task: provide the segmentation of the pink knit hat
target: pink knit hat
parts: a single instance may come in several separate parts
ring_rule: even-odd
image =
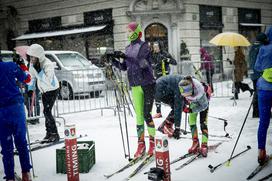
[[[134,22],[130,22],[127,27],[133,31],[135,31],[138,25],[138,23]]]

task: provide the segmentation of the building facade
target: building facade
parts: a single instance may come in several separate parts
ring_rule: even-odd
[[[181,43],[185,42],[191,55],[191,60],[200,60],[199,51],[200,47],[205,47],[213,54],[215,59],[224,59],[226,55],[222,48],[209,44],[209,40],[217,34],[221,32],[230,31],[242,33],[252,42],[253,42],[257,32],[263,31],[267,26],[272,24],[272,0],[91,0],[81,0],[77,1],[71,0],[1,0],[0,9],[0,22],[2,26],[0,33],[1,45],[2,49],[10,49],[16,45],[36,43],[40,43],[47,49],[75,50],[80,52],[90,59],[96,61],[107,49],[123,50],[128,43],[126,35],[126,25],[131,21],[136,21],[142,24],[143,32],[143,38],[147,41],[153,42],[158,40],[163,42],[164,46],[176,59],[180,60],[181,47]]]

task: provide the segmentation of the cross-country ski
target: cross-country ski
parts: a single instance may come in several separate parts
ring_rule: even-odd
[[[270,155],[267,159],[264,164],[260,165],[257,166],[250,174],[247,178],[247,180],[249,180],[256,176],[259,172],[260,172],[269,164],[271,159],[272,159],[272,155]]]

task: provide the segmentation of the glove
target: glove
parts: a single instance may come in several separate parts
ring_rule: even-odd
[[[173,136],[175,139],[179,139],[180,137],[180,128],[176,127],[174,131]]]
[[[187,106],[183,108],[183,112],[187,113],[191,113],[193,111],[188,107]]]
[[[33,93],[32,89],[31,91],[30,89],[27,93],[28,97],[32,97]]]
[[[25,65],[24,60],[22,58],[18,58],[16,62],[18,65]]]
[[[121,51],[114,51],[114,56],[117,58],[121,58],[125,59],[126,57],[125,53],[124,53]]]

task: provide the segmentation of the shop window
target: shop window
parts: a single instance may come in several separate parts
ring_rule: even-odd
[[[89,12],[85,12],[84,15],[84,22],[85,26],[107,25],[103,30],[89,34],[86,35],[86,45],[85,43],[87,57],[91,62],[99,66],[102,66],[101,58],[105,53],[107,51],[112,51],[114,46],[113,33],[112,9],[104,9],[106,10],[101,10]]]
[[[42,32],[51,31],[60,30],[61,28],[61,18],[59,15],[58,17],[54,17],[42,19],[32,20],[28,22],[29,26],[29,31],[28,33]]]
[[[213,59],[215,63],[215,73],[222,73],[223,71],[222,56],[222,48],[209,43],[209,42],[213,37],[222,32],[223,25],[222,22],[222,12],[221,7],[200,5],[199,10],[200,8],[200,46],[206,49],[213,58]]]
[[[261,30],[261,10],[257,9],[238,8],[238,17],[239,29],[239,33],[243,35],[252,43],[256,40],[256,36]]]

